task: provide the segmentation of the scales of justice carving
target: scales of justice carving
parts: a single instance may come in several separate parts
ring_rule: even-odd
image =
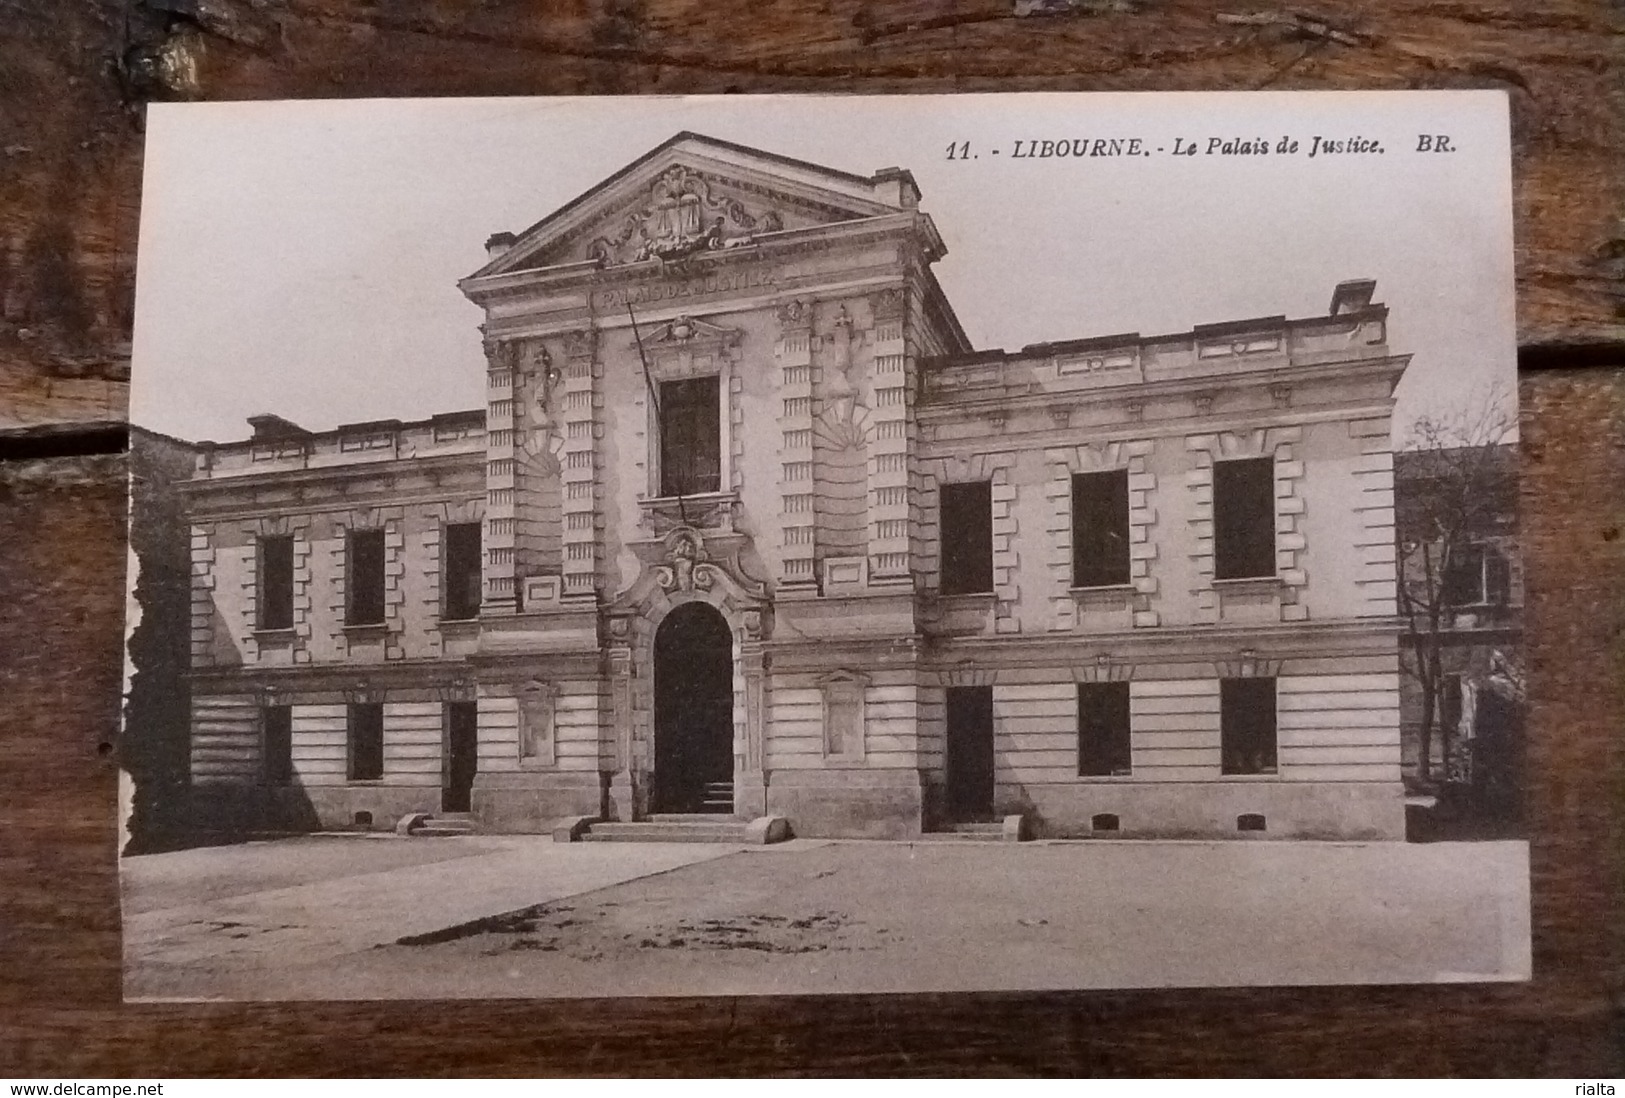
[[[627,217],[617,235],[595,239],[588,247],[588,257],[605,266],[639,262],[650,259],[680,260],[699,252],[740,247],[752,243],[758,234],[782,231],[783,219],[775,210],[757,217],[734,197],[713,192],[710,182],[702,174],[682,165],[674,165],[661,173],[650,188],[650,202]]]

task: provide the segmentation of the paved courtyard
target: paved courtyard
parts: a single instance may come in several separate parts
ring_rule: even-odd
[[[1523,843],[1083,842],[1009,844],[794,841],[765,849],[703,844],[557,844],[535,835],[412,840],[390,836],[313,836],[126,858],[123,863],[127,998],[144,999],[444,998],[929,991],[1524,979],[1530,968],[1527,845]]]

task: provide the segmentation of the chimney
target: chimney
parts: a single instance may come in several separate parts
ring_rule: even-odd
[[[880,201],[901,209],[917,209],[921,194],[911,173],[905,169],[889,167],[877,171],[870,180],[875,188],[875,195]]]
[[[494,260],[505,254],[513,245],[516,241],[516,236],[510,232],[495,232],[488,237],[485,247],[490,260]]]
[[[1361,311],[1370,305],[1374,294],[1375,280],[1361,279],[1340,282],[1333,291],[1329,312],[1333,316]]]
[[[266,413],[248,417],[248,422],[253,430],[252,441],[276,441],[307,438],[310,433],[298,425],[280,416]]]

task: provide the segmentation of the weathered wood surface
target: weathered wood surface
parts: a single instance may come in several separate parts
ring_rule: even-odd
[[[1528,560],[1529,754],[1535,980],[1529,985],[664,1000],[649,1001],[120,1006],[114,815],[116,761],[102,747],[116,735],[120,670],[116,621],[123,608],[124,459],[111,457],[0,464],[0,713],[0,930],[0,1077],[125,1077],[206,1074],[696,1074],[1501,1075],[1603,1078],[1625,1070],[1614,999],[1625,986],[1620,898],[1622,667],[1625,639],[1625,359],[1614,369],[1543,372],[1524,378],[1524,543]]]
[[[122,459],[107,457],[0,465],[0,1040],[0,1075],[762,1073],[1617,1075],[1625,1066],[1615,1001],[1625,981],[1619,913],[1621,654],[1625,625],[1625,354],[1612,370],[1527,375],[1523,388],[1537,980],[1526,986],[546,1003],[123,1007],[120,1003],[112,755],[117,720],[124,561]],[[1526,6],[1509,0],[1377,0],[1309,17],[1263,3],[1132,0],[839,0],[799,5],[622,0],[527,5],[513,0],[77,0],[0,3],[0,426],[117,417],[124,407],[139,187],[141,105],[147,98],[764,91],[884,91],[1411,87],[1506,87],[1514,104],[1521,339],[1561,365],[1564,346],[1621,343],[1625,245],[1620,213],[1620,10],[1599,0]]]
[[[125,404],[141,152],[141,106],[149,98],[225,99],[274,97],[745,92],[1499,87],[1507,90],[1514,106],[1521,327],[1524,344],[1616,342],[1625,338],[1625,230],[1619,218],[1624,155],[1618,58],[1625,15],[1604,0],[1524,4],[1516,0],[1372,0],[1310,17],[1262,0],[837,0],[789,5],[679,0],[572,0],[543,4],[505,0],[72,0],[50,4],[5,0],[0,45],[0,426],[121,416]]]

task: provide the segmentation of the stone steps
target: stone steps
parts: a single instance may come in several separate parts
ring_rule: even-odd
[[[702,805],[710,814],[732,814],[734,806],[734,782],[730,781],[706,783]]]
[[[1004,840],[1004,831],[1002,823],[994,822],[953,823],[944,830],[923,833],[920,838],[925,841],[970,842],[999,842]]]
[[[630,822],[596,822],[580,821],[555,830],[555,841],[574,841],[605,842],[680,842],[761,845],[783,841],[791,837],[785,819],[770,816],[748,821],[718,814],[693,815],[662,814],[649,820]]]
[[[412,837],[458,837],[477,833],[478,825],[471,812],[450,812],[438,814],[416,813],[410,814],[397,823],[396,833]]]
[[[1016,842],[1025,841],[1029,833],[1024,817],[1017,814],[1008,816],[998,821],[981,821],[949,824],[943,830],[923,833],[920,837],[921,841],[942,842]]]
[[[739,843],[747,842],[746,833],[747,823],[741,821],[715,822],[683,822],[650,820],[630,823],[593,823],[582,839],[591,842],[684,842]]]

